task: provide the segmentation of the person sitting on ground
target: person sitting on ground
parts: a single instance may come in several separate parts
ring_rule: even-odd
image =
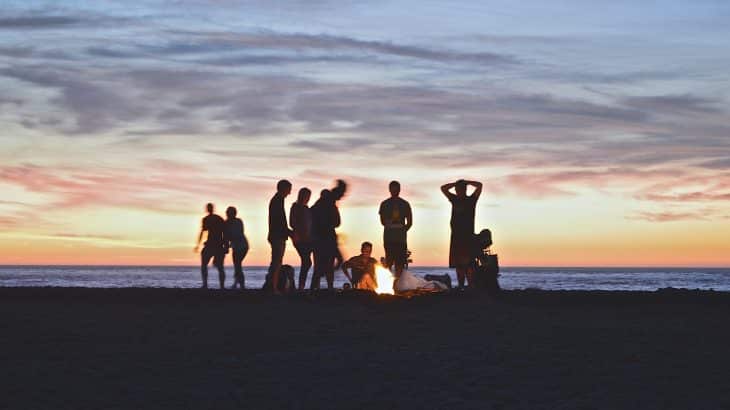
[[[355,289],[369,290],[374,291],[377,286],[375,278],[375,269],[376,259],[371,257],[373,245],[369,242],[364,242],[361,246],[361,254],[353,257],[346,261],[342,266],[342,270],[345,275],[350,281],[352,285]],[[348,273],[348,268],[352,271]]]

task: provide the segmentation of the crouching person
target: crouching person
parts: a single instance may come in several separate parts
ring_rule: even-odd
[[[361,254],[353,257],[346,261],[342,266],[342,271],[355,289],[375,291],[377,286],[375,278],[375,264],[378,262],[371,256],[373,245],[369,242],[364,242],[361,246]]]
[[[279,293],[286,294],[292,292],[296,289],[294,282],[294,269],[291,265],[285,264],[280,267],[280,273],[278,276],[278,284],[276,290]],[[262,289],[265,291],[273,291],[273,274],[267,274],[266,276],[264,285]]]

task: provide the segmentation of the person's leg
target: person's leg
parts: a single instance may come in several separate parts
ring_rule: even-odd
[[[204,247],[201,253],[201,266],[202,288],[208,288],[208,265],[213,255],[208,247]]]
[[[306,281],[309,271],[312,266],[311,253],[312,255],[312,248],[310,244],[299,244],[295,246],[295,247],[300,257],[300,269],[298,287],[299,290],[304,290],[306,285]]]
[[[243,289],[243,281],[242,262],[244,254],[242,250],[237,249],[233,249],[232,253],[234,268],[234,282],[232,288],[236,288],[237,283]]]
[[[394,257],[393,248],[392,244],[388,242],[384,242],[385,259],[386,269],[393,271]]]
[[[326,270],[325,271],[328,290],[334,290],[334,272],[337,255],[338,251],[335,246],[331,248],[327,255],[327,259],[324,261]]]
[[[457,266],[456,269],[457,278],[458,282],[458,287],[461,288],[459,289],[464,288],[466,275],[466,268],[462,266]]]
[[[323,250],[320,244],[316,244],[313,250],[314,262],[313,273],[310,285],[310,290],[315,290],[319,289],[323,266]]]
[[[271,280],[274,295],[275,294],[279,294],[280,292],[278,288],[279,279],[279,275],[283,260],[283,256],[285,251],[285,241],[272,241],[271,244],[272,253],[271,251],[271,263],[269,267],[269,272]]]
[[[220,289],[225,289],[224,286],[225,280],[224,261],[225,255],[221,249],[214,255],[213,260],[213,265],[217,268],[219,276],[219,281]]]
[[[395,254],[393,258],[395,265],[395,275],[398,279],[404,270],[405,265],[406,261],[406,255],[407,245],[404,243],[400,243],[394,246],[394,252]]]

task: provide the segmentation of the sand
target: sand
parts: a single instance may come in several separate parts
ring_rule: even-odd
[[[254,290],[245,292],[162,289],[110,289],[0,288],[1,372],[0,408],[26,409],[143,408],[157,409],[332,408],[390,409],[395,408],[446,409],[606,409],[629,408],[654,409],[730,409],[730,293],[691,291],[629,292],[575,292],[511,291],[496,300],[477,294],[447,294],[403,299],[358,293],[309,296],[271,297]]]

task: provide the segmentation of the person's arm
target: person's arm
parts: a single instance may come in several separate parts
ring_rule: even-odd
[[[407,207],[406,216],[405,214],[406,219],[406,223],[404,227],[405,227],[406,231],[410,230],[411,226],[412,226],[413,222],[412,210],[410,204],[406,202]]]
[[[341,223],[341,218],[339,210],[335,205],[333,215],[334,220],[333,221],[333,226],[335,227],[339,227]]]
[[[455,182],[451,182],[453,183],[448,183],[441,186],[441,190],[444,195],[449,199],[452,199],[455,195],[449,191],[454,188],[456,184]]]
[[[203,233],[205,230],[203,223],[201,221],[201,227],[197,242],[195,247],[194,248],[194,252],[197,253],[198,253],[200,244],[202,240],[203,234]]]
[[[384,213],[384,203],[381,203],[379,210],[379,213],[381,224],[382,225],[387,228],[389,225],[389,221],[387,221],[385,216]]]
[[[296,212],[295,205],[293,204],[290,209],[289,218],[289,224],[292,230],[296,231],[298,222],[297,215],[298,212]]]
[[[471,185],[475,187],[475,191],[472,195],[473,198],[478,199],[482,192],[483,186],[484,185],[480,182],[476,181],[467,181],[467,184]]]
[[[350,267],[349,261],[347,261],[343,263],[341,269],[343,270],[342,271],[347,278],[350,283],[354,286],[354,284],[351,276],[347,269]]]

